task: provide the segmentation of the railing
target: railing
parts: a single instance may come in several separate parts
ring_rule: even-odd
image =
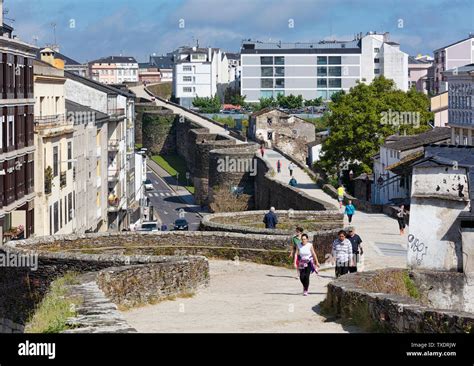
[[[63,188],[66,186],[67,182],[67,172],[61,172],[60,175],[60,187]]]
[[[66,124],[68,121],[63,113],[58,115],[40,116],[35,116],[34,120],[35,124],[38,124],[39,126],[60,125]]]

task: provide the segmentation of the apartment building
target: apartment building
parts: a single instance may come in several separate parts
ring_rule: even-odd
[[[173,53],[169,53],[161,56],[157,56],[154,54],[150,56],[149,63],[151,67],[156,67],[160,74],[161,82],[173,82]]]
[[[59,234],[68,234],[75,231],[75,209],[74,205],[76,193],[75,186],[73,153],[74,149],[73,140],[74,129],[72,120],[67,118],[66,114],[64,88],[65,81],[64,70],[53,66],[55,62],[52,50],[44,49],[41,54],[42,61],[34,60],[35,106],[35,118],[34,135],[36,149],[34,159],[36,165],[35,174],[35,235],[39,236]]]
[[[146,84],[150,84],[157,83],[161,82],[161,74],[159,68],[150,64],[151,63],[139,63],[139,82]]]
[[[446,46],[440,48],[434,51],[434,65],[433,63],[434,81],[430,88],[430,92],[434,94],[444,93],[448,91],[448,84],[446,76],[442,74],[448,70],[461,67],[469,64],[474,63],[474,34],[468,34],[470,35],[466,38]]]
[[[248,102],[258,102],[261,97],[275,97],[279,94],[290,95],[302,95],[305,100],[322,97],[326,101],[335,93],[341,90],[348,90],[359,81],[370,83],[376,77],[382,75],[393,80],[398,88],[404,91],[408,90],[408,55],[400,50],[399,44],[389,41],[389,33],[379,34],[370,31],[366,36],[359,35],[352,41],[322,41],[318,43],[295,43],[243,41],[241,51],[241,94],[246,96]]]
[[[452,134],[451,143],[457,145],[467,145],[474,146],[474,63],[457,68],[445,71],[443,75],[448,83],[448,124],[451,128]]]
[[[213,97],[217,94],[219,97],[223,97],[225,90],[231,81],[231,75],[229,71],[229,64],[225,53],[216,48],[182,47],[174,52],[173,61],[174,59],[173,79],[173,96],[179,103],[179,104],[188,108],[192,106],[192,102],[195,97]]]
[[[4,241],[17,238],[30,237],[34,232],[34,150],[34,109],[35,101],[34,97],[33,64],[37,49],[33,46],[23,42],[13,35],[13,28],[3,23],[3,2],[0,2],[0,128],[0,238]]]
[[[413,56],[409,56],[408,63],[408,68],[409,88],[415,88],[416,90],[425,94],[428,94],[429,82],[429,71],[433,64],[433,60],[431,57],[423,56],[419,56],[415,57]]]
[[[139,82],[138,71],[139,69],[138,64],[134,57],[124,56],[110,56],[89,62],[89,74],[92,80],[105,84],[119,84],[125,82]]]

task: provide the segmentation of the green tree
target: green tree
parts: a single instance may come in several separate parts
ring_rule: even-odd
[[[323,103],[323,98],[321,97],[310,100],[305,100],[304,104],[306,107],[313,106],[321,106]]]
[[[282,94],[278,94],[277,99],[278,106],[282,108],[293,109],[297,109],[302,107],[303,105],[303,99],[302,95],[295,96],[291,94],[287,96],[285,96]]]
[[[221,102],[219,98],[216,93],[213,98],[205,97],[195,97],[193,101],[193,106],[199,108],[199,110],[203,113],[217,113],[220,111],[221,107]]]
[[[329,105],[330,112],[327,118],[327,122],[330,134],[323,143],[321,160],[318,165],[329,175],[336,175],[344,165],[349,164],[355,173],[365,172],[369,173],[373,170],[371,157],[378,152],[380,146],[386,137],[394,133],[407,134],[420,133],[429,129],[428,123],[434,116],[429,110],[429,100],[425,95],[414,90],[404,92],[395,88],[394,82],[382,76],[377,78],[369,85],[360,82],[347,93],[338,93],[334,99]],[[398,115],[418,116],[418,123],[394,123],[391,113]]]

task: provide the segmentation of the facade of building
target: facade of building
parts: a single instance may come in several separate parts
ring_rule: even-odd
[[[439,127],[443,127],[447,126],[448,122],[448,92],[444,92],[434,96],[430,98],[430,110],[434,115],[434,126]]]
[[[154,66],[149,63],[139,63],[139,82],[143,83],[148,84],[158,83],[161,82],[161,73],[158,67]]]
[[[37,50],[36,48],[15,38],[12,34],[13,28],[3,23],[3,2],[0,1],[0,109],[0,208],[0,239],[5,240],[22,237],[29,237],[34,234],[34,153],[35,149],[34,142],[34,86],[33,63]]]
[[[448,91],[448,124],[451,128],[452,132],[452,136],[451,143],[457,145],[467,145],[474,146],[474,64],[458,67],[460,68],[445,71],[443,74],[449,84]]]
[[[139,67],[135,58],[126,56],[110,56],[89,62],[89,74],[92,80],[105,84],[119,84],[125,82],[138,82],[139,79],[138,74]]]
[[[36,149],[34,158],[35,162],[35,235],[39,236],[59,234],[69,234],[74,232],[76,215],[74,205],[76,193],[75,184],[73,154],[74,149],[73,138],[74,129],[72,120],[68,119],[66,115],[64,88],[65,81],[64,70],[53,66],[54,58],[47,48],[42,55],[42,61],[34,60],[35,104],[35,123],[34,132]]]
[[[431,130],[420,134],[404,136],[394,135],[387,138],[374,159],[373,171],[374,173],[374,184],[372,197],[375,204],[392,204],[409,203],[411,184],[411,170],[410,173],[394,171],[398,166],[417,159],[423,152],[423,145],[428,144],[433,144],[448,143],[451,137],[451,132],[449,128],[435,128]]]
[[[429,71],[433,64],[433,60],[425,56],[414,57],[410,56],[408,60],[408,66],[409,88],[414,88],[418,91],[426,94],[428,93],[429,83],[428,75]]]
[[[430,90],[434,95],[448,91],[448,85],[446,77],[442,74],[447,70],[461,67],[469,64],[474,63],[474,34],[470,34],[468,38],[459,41],[444,47],[438,49],[434,51],[434,62],[433,66],[434,70],[434,81]]]
[[[165,55],[159,56],[154,55],[150,56],[149,63],[152,67],[157,67],[160,73],[161,82],[173,82],[173,53],[169,53]]]
[[[295,116],[275,108],[268,108],[255,113],[250,116],[248,132],[248,138],[263,144],[269,148],[274,147],[293,157],[306,165],[309,147],[308,143],[315,141],[315,128],[313,124]]]
[[[229,65],[226,55],[219,49],[211,48],[183,47],[174,52],[173,87],[173,96],[179,103],[179,104],[188,108],[192,106],[192,102],[195,97],[213,97],[217,94],[221,99],[230,81],[229,69]]]
[[[393,80],[398,88],[405,91],[408,89],[408,55],[401,51],[398,44],[389,41],[388,34],[377,34],[372,32],[363,37],[358,35],[354,41],[322,41],[318,43],[268,43],[247,41],[243,42],[241,52],[241,95],[245,95],[247,102],[258,102],[261,97],[275,97],[279,94],[290,95],[302,95],[305,100],[313,99],[321,97],[325,100],[329,99],[331,95],[341,90],[348,90],[359,81],[370,83],[376,77],[382,75]]]

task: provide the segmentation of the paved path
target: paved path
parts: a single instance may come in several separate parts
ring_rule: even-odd
[[[303,192],[321,201],[326,202],[328,206],[334,206],[333,209],[337,209],[339,205],[337,201],[327,194],[315,184],[309,175],[297,165],[293,163],[294,167],[293,174],[298,183],[297,188]],[[291,161],[289,160],[279,153],[273,150],[265,149],[263,158],[272,166],[275,171],[275,179],[286,184],[288,184],[291,178],[288,167]],[[277,171],[277,162],[279,159],[282,165],[280,174]],[[261,155],[260,150],[258,150],[257,154]]]
[[[321,276],[311,275],[310,296],[302,296],[302,287],[296,275],[296,270],[244,262],[220,261],[211,260],[210,265],[210,287],[199,291],[193,298],[182,298],[136,309],[122,313],[129,324],[140,332],[324,332],[328,333],[358,331],[356,327],[345,327],[335,322],[325,322],[325,318],[319,315],[319,304],[326,296],[326,285],[332,278],[332,272],[322,272]]]

